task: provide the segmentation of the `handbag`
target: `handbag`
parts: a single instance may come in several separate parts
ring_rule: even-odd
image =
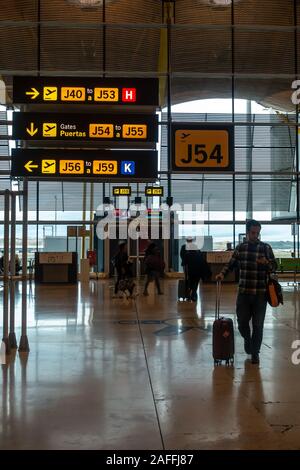
[[[277,279],[273,276],[269,275],[268,277],[267,284],[267,290],[266,288],[267,296],[267,300],[270,306],[274,307],[278,307],[281,304],[283,304],[283,298],[282,289],[280,284]]]

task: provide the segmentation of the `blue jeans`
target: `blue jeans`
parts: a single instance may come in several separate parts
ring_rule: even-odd
[[[239,293],[237,299],[236,310],[237,314],[238,328],[241,335],[251,346],[251,353],[255,355],[259,353],[263,337],[263,329],[266,310],[267,302],[266,296],[263,292],[255,295],[251,294],[245,294]],[[252,336],[249,323],[252,318]]]

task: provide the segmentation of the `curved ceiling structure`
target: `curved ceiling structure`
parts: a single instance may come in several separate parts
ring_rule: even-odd
[[[230,98],[234,89],[234,97],[254,100],[262,104],[286,111],[293,111],[291,84],[298,72],[295,51],[299,51],[299,33],[295,26],[300,19],[300,7],[295,19],[295,0],[236,0],[232,9],[230,0],[179,0],[167,2],[160,0],[54,0],[13,0],[9,2],[0,0],[1,19],[0,24],[0,73],[6,84],[10,97],[12,75],[21,75],[96,75],[106,73],[110,75],[165,76],[168,71],[167,49],[170,51],[169,62],[173,103],[206,98]],[[166,7],[170,3],[171,7],[169,45],[166,39]]]

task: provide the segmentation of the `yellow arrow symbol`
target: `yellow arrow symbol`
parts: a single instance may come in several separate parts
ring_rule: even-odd
[[[32,87],[31,90],[33,91],[28,91],[27,90],[26,95],[32,95],[31,98],[33,100],[39,95],[39,91]]]
[[[33,167],[34,168],[38,168],[38,165],[34,165],[33,162],[34,161],[28,161],[25,165],[24,164],[25,168],[28,172],[32,172]]]
[[[26,128],[27,133],[31,136],[33,136],[38,132],[38,128],[34,129],[34,124],[32,121],[30,124],[30,129]]]

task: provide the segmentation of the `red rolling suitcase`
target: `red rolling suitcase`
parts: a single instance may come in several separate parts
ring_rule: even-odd
[[[224,360],[226,363],[226,365],[234,365],[234,335],[233,322],[231,318],[220,317],[220,305],[221,283],[217,281],[216,307],[215,316],[215,320],[213,324],[213,356],[215,365],[220,365]]]

